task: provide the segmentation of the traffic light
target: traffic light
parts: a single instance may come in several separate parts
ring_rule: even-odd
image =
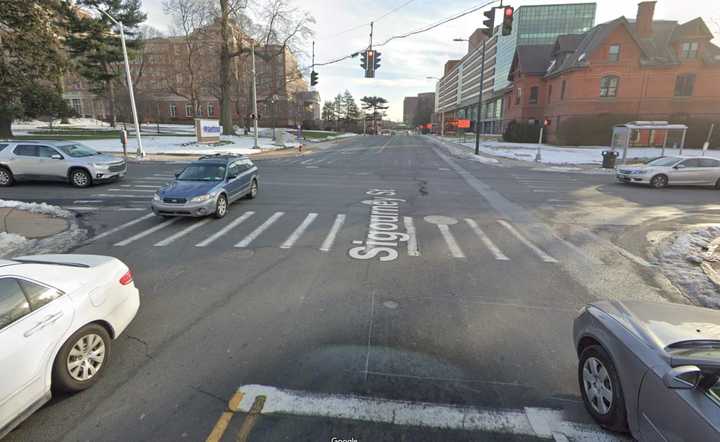
[[[546,127],[550,126],[551,124],[551,120],[549,118],[545,118],[543,121],[543,126]]]
[[[495,13],[495,8],[491,8],[490,10],[483,12],[486,18],[483,22],[483,24],[486,28],[481,31],[489,37],[492,36],[494,27]]]
[[[514,8],[510,6],[506,6],[504,9],[503,14],[502,35],[505,36],[512,34],[512,28],[514,13]]]
[[[313,70],[311,73],[310,78],[311,79],[310,84],[312,86],[314,86],[318,84],[318,73]]]
[[[376,59],[376,52],[372,50],[367,50],[365,54],[367,59],[366,63],[367,67],[365,73],[365,78],[374,78],[374,74]]]
[[[374,56],[374,70],[376,70],[380,67],[381,55],[382,55],[381,52],[375,51]]]
[[[367,62],[368,58],[367,55],[367,51],[363,51],[361,54],[361,64],[360,64],[363,69],[363,70],[367,71]]]

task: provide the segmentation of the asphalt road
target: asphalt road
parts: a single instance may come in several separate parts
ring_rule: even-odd
[[[554,410],[565,420],[599,432],[582,409],[576,379],[576,356],[572,346],[571,325],[580,306],[599,298],[678,299],[651,267],[643,266],[642,236],[652,223],[696,217],[717,218],[717,191],[698,189],[651,189],[614,184],[611,176],[546,172],[512,164],[488,165],[452,156],[447,149],[425,137],[354,137],[312,154],[261,160],[259,198],[235,203],[224,220],[166,220],[147,215],[150,196],[182,163],[134,163],[126,180],[86,189],[44,184],[25,184],[0,191],[0,198],[40,201],[75,208],[91,239],[73,252],[113,255],[130,265],[142,295],[141,311],[125,333],[114,343],[112,361],[100,382],[82,394],[55,398],[8,436],[8,440],[154,440],[205,440],[239,387],[251,385],[291,390],[299,397],[289,412],[255,415],[241,411],[232,417],[222,440],[234,440],[238,432],[250,431],[251,441],[355,439],[359,441],[404,440],[534,440],[510,424],[497,434],[490,424],[455,424],[434,412],[437,423],[422,429],[399,417],[428,405],[469,407],[492,414],[498,422],[507,414],[531,409]],[[378,207],[407,236],[369,235],[371,211]],[[328,410],[349,410],[358,398],[378,400],[380,413],[358,421]],[[369,257],[364,242],[374,240],[383,251]]]

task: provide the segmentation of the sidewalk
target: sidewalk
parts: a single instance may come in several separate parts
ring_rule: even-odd
[[[45,238],[63,232],[70,226],[66,219],[55,217],[46,213],[36,213],[11,207],[0,207],[0,233],[18,235],[30,239],[34,239]]]

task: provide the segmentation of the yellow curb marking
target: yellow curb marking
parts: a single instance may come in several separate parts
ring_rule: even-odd
[[[219,442],[226,430],[234,413],[238,410],[240,403],[244,397],[244,393],[238,390],[232,397],[228,403],[228,409],[222,413],[209,436],[207,437],[206,442]]]

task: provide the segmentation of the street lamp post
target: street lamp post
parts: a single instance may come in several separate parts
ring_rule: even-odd
[[[142,143],[135,101],[131,74],[128,56],[126,46],[124,32],[124,27],[122,22],[117,20],[104,10],[98,8],[98,11],[106,16],[115,24],[119,27],[126,74],[129,93],[131,106],[137,141],[137,156],[141,158],[145,156],[145,154]]]

